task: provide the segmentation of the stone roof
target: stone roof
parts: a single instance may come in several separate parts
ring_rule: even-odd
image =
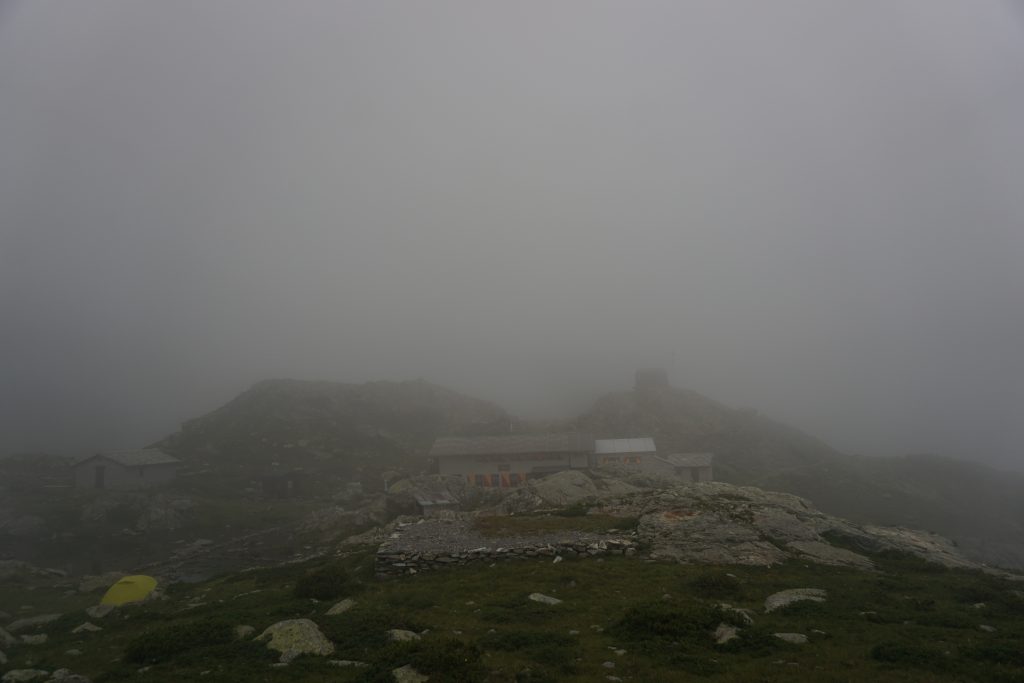
[[[576,433],[560,433],[558,434],[514,434],[495,436],[457,437],[441,437],[435,441],[429,453],[430,457],[447,456],[496,454],[507,455],[533,453],[589,453],[593,451],[594,439],[588,435]]]
[[[640,437],[638,438],[610,439],[600,439],[595,442],[595,454],[649,453],[656,452],[656,448],[653,438],[647,437]]]
[[[132,450],[104,451],[78,461],[75,466],[80,465],[95,458],[102,457],[127,467],[170,464],[176,464],[182,461],[157,449],[134,449]]]

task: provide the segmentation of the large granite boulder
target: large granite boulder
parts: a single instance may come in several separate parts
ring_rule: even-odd
[[[294,619],[278,622],[270,626],[259,635],[256,640],[267,641],[267,647],[281,653],[280,661],[287,663],[299,655],[308,654],[323,656],[333,654],[335,649],[333,644],[320,630],[316,623],[308,619]]]

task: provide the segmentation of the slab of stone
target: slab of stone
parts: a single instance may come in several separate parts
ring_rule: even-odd
[[[19,619],[9,624],[7,628],[9,632],[14,633],[23,630],[33,629],[54,622],[62,616],[61,614],[44,614],[40,615]]]
[[[33,681],[41,680],[49,676],[49,672],[45,670],[31,669],[14,669],[5,673],[0,680],[4,683],[27,683]]]
[[[528,597],[529,600],[549,605],[556,605],[561,604],[562,600],[536,592],[530,594]]]
[[[346,598],[333,605],[325,614],[330,616],[341,614],[346,612],[353,608],[356,604],[356,603],[352,598]]]
[[[780,591],[769,596],[764,603],[766,613],[776,610],[799,601],[804,601],[825,602],[828,593],[823,589],[811,588],[799,588]]]
[[[115,606],[107,604],[102,604],[89,607],[85,610],[86,614],[92,618],[97,619],[102,618],[114,610]]]
[[[392,674],[396,683],[425,683],[429,680],[429,676],[422,674],[410,665],[406,665],[392,670]]]
[[[726,643],[739,637],[738,633],[739,629],[736,627],[723,622],[719,624],[713,634],[716,644],[721,645]]]
[[[388,639],[395,642],[404,642],[417,641],[421,639],[420,635],[412,631],[401,629],[392,629],[388,631]]]

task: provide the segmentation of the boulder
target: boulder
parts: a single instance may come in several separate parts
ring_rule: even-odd
[[[716,629],[712,634],[715,640],[715,643],[721,645],[739,637],[738,633],[739,629],[736,627],[723,622],[718,625]]]
[[[20,619],[13,622],[8,625],[7,630],[13,633],[23,630],[34,629],[53,622],[60,618],[62,614],[44,614],[31,617]]]
[[[75,673],[69,669],[64,668],[54,671],[53,673],[46,683],[90,683],[90,679],[80,674]]]
[[[88,616],[95,619],[99,619],[104,617],[115,609],[115,605],[105,604],[101,604],[88,607],[85,611]]]
[[[392,629],[388,631],[388,636],[389,640],[397,642],[402,642],[417,641],[421,639],[420,635],[412,631],[400,629]]]
[[[539,593],[531,593],[528,597],[529,600],[549,605],[555,605],[560,604],[562,600]]]
[[[410,665],[406,665],[392,670],[392,674],[396,683],[426,683],[430,677],[420,673]]]
[[[804,601],[825,602],[827,593],[824,589],[810,588],[799,588],[780,591],[769,596],[764,603],[766,613],[776,610],[799,601]]]
[[[267,647],[281,653],[281,662],[288,662],[302,654],[310,654],[323,656],[333,654],[335,649],[333,644],[327,639],[314,622],[308,619],[292,619],[275,623],[266,629],[256,639],[260,641],[267,641]]]
[[[334,605],[325,613],[328,615],[337,615],[346,612],[355,606],[356,602],[350,598],[345,598]]]
[[[41,680],[49,676],[49,672],[44,670],[32,669],[14,669],[5,673],[0,680],[4,683],[28,683],[26,682]]]

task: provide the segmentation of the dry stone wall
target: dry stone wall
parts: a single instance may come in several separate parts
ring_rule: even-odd
[[[448,566],[457,566],[480,562],[490,564],[498,562],[535,560],[539,559],[553,561],[557,558],[583,558],[616,555],[631,556],[637,554],[637,539],[629,534],[616,535],[577,531],[496,538],[484,536],[474,531],[468,520],[429,520],[400,525],[379,548],[376,555],[376,573],[381,578],[412,574]]]
[[[589,543],[573,542],[552,543],[511,547],[481,547],[464,551],[394,553],[383,546],[376,555],[376,572],[378,577],[382,578],[413,574],[443,567],[463,565],[478,562],[492,563],[510,561],[521,561],[533,559],[582,558],[616,555],[634,556],[637,552],[636,541],[625,538],[610,538]]]

